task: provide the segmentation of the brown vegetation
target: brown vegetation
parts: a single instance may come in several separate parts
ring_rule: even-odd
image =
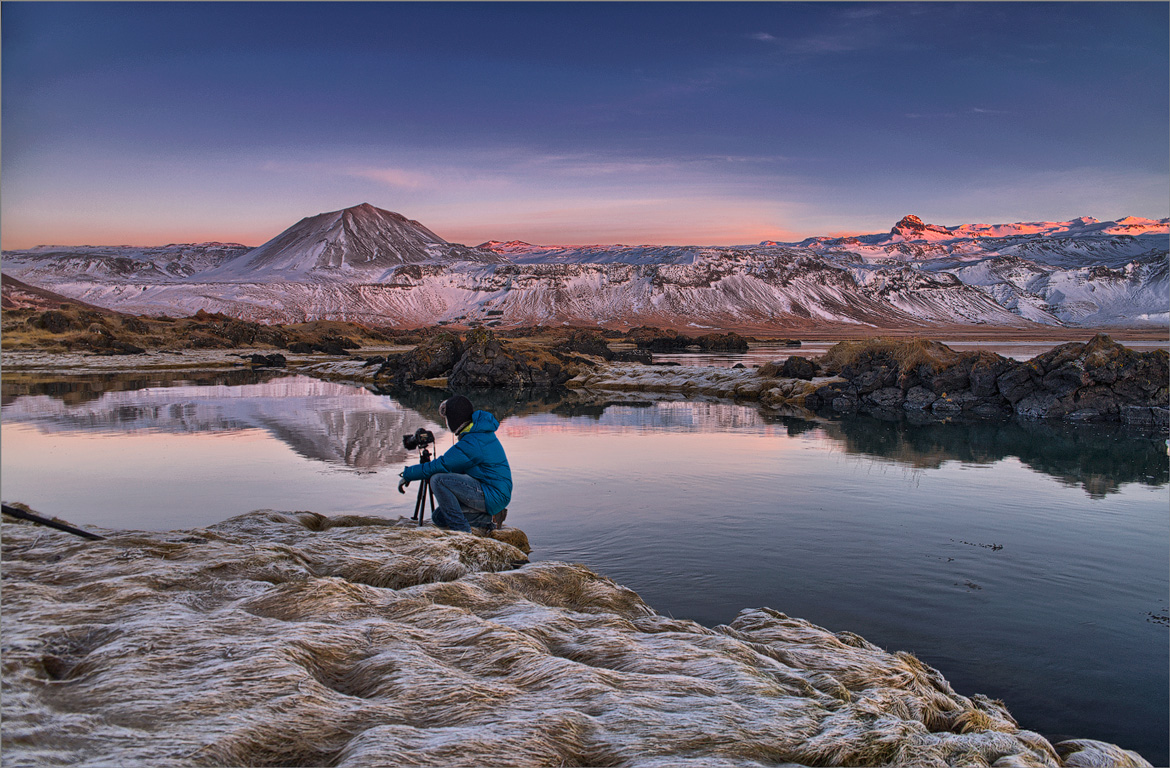
[[[819,363],[826,372],[837,374],[846,367],[866,364],[874,360],[883,358],[897,363],[901,374],[924,365],[936,371],[954,364],[960,356],[944,344],[920,338],[902,339],[879,337],[874,339],[841,342],[831,347],[825,355],[820,358]]]
[[[172,318],[168,316],[134,316],[94,309],[78,304],[64,304],[55,309],[4,309],[2,316],[2,341],[4,350],[36,350],[48,352],[88,351],[107,354],[130,354],[150,349],[226,349],[244,347],[272,348],[300,352],[324,352],[340,355],[364,345],[396,343],[395,334],[356,324],[324,321],[284,325],[266,325],[201,311],[188,318]]]

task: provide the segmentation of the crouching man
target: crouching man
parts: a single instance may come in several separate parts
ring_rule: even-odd
[[[457,436],[457,442],[441,456],[430,462],[407,466],[401,474],[398,490],[402,494],[411,481],[429,479],[436,505],[432,515],[433,523],[440,528],[469,532],[473,527],[488,532],[503,522],[512,489],[510,467],[504,450],[495,433],[500,423],[490,412],[474,409],[467,397],[456,395],[443,402],[439,410],[448,427]]]

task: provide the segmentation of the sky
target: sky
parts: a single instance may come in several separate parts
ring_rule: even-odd
[[[5,250],[45,244],[139,245],[215,241],[260,245],[302,218],[367,202],[419,221],[446,240],[474,245],[490,239],[549,244],[735,244],[888,231],[904,214],[942,225],[1170,216],[1170,4],[1164,2],[792,3],[428,3],[68,3],[0,2],[0,239]]]

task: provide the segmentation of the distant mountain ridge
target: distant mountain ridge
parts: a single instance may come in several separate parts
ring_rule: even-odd
[[[332,319],[411,327],[436,323],[511,325],[563,323],[612,326],[654,324],[702,328],[767,327],[814,327],[819,323],[849,323],[884,328],[943,324],[1018,325],[1170,326],[1170,287],[1167,263],[1170,221],[1127,217],[1111,223],[1085,217],[1070,221],[940,226],[906,215],[886,233],[740,246],[541,246],[519,241],[489,241],[474,247],[446,241],[415,220],[365,204],[305,218],[256,249],[232,244],[171,245],[154,249],[45,247],[4,253],[3,273],[94,304],[137,313],[195,313],[199,308],[254,320],[281,322]]]

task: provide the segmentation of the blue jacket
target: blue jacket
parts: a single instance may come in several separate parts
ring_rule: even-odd
[[[503,448],[495,434],[500,422],[489,412],[477,409],[472,415],[472,426],[459,435],[456,443],[441,456],[429,463],[408,465],[401,475],[405,480],[412,481],[425,479],[439,473],[465,474],[479,481],[484,493],[487,513],[494,515],[503,510],[511,500],[512,482],[509,464]]]

